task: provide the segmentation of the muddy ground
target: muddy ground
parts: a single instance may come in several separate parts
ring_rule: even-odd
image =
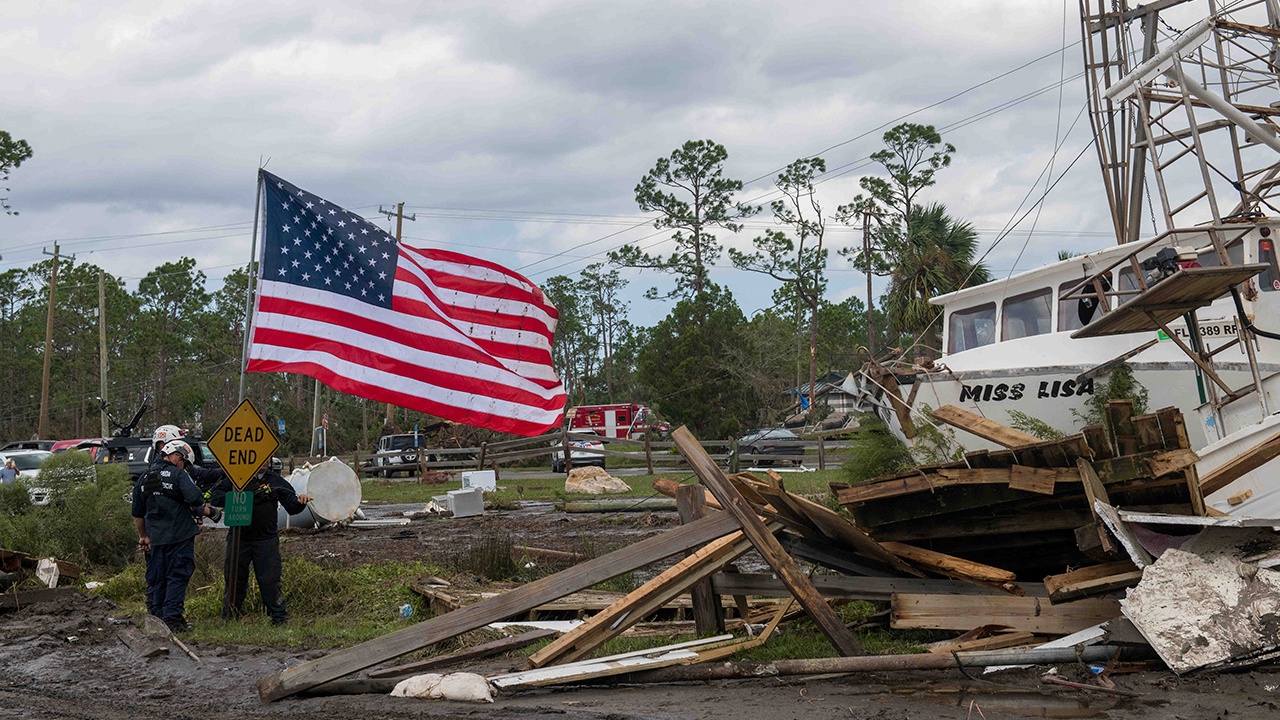
[[[1045,685],[1040,678],[1043,668],[969,677],[958,671],[865,674],[819,679],[758,679],[700,684],[629,687],[601,686],[507,694],[490,706],[434,702],[375,695],[290,699],[264,706],[258,699],[254,682],[321,653],[192,644],[198,663],[175,648],[166,656],[146,661],[120,642],[117,632],[130,624],[117,607],[102,598],[76,595],[0,614],[0,718],[82,718],[100,720],[135,718],[347,717],[371,720],[411,717],[552,717],[616,719],[666,718],[783,719],[850,718],[881,719],[1063,717],[1262,720],[1280,716],[1280,669],[1181,678],[1164,671],[1146,671],[1114,676],[1119,689],[1143,694],[1130,699]],[[287,553],[340,564],[398,560],[440,560],[502,532],[522,544],[572,551],[590,548],[597,554],[657,532],[675,522],[674,513],[569,515],[536,506],[464,520],[422,520],[405,527],[290,534],[284,544]],[[1056,668],[1061,677],[1087,682],[1087,668],[1068,665]],[[370,514],[392,515],[406,508],[385,507]]]

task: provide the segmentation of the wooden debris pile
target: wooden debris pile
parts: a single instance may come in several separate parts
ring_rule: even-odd
[[[81,568],[76,564],[51,558],[39,558],[23,552],[0,548],[0,609],[14,609],[29,603],[52,598],[68,592],[74,592],[74,588],[59,588],[58,584],[66,580],[74,580],[80,577]]]
[[[906,543],[997,567],[1024,577],[1044,577],[1090,561],[1107,563],[1124,557],[1092,508],[1094,499],[1128,508],[1205,516],[1204,490],[1193,464],[1199,459],[1189,447],[1183,417],[1175,407],[1135,417],[1129,401],[1113,401],[1106,406],[1111,433],[1098,424],[1085,427],[1080,434],[1046,442],[948,405],[933,413],[937,419],[1007,447],[1003,450],[969,452],[958,462],[922,467],[852,486],[832,484],[837,501],[851,512],[858,525],[882,542]]]
[[[613,678],[639,682],[747,676],[753,673],[792,674],[1074,661],[1081,656],[1114,663],[1126,650],[1151,651],[1144,638],[1122,615],[1121,590],[1138,584],[1153,555],[1135,551],[1123,513],[1134,510],[1209,521],[1181,416],[1173,408],[1135,417],[1129,405],[1113,402],[1108,408],[1112,434],[1094,426],[1063,440],[1042,442],[951,407],[940,410],[940,418],[1012,446],[1003,451],[970,453],[961,462],[926,467],[853,486],[832,487],[848,514],[788,491],[780,475],[725,474],[684,427],[672,438],[699,478],[699,486],[659,480],[654,488],[676,500],[682,526],[497,595],[466,598],[437,585],[417,590],[430,598],[438,614],[420,623],[289,669],[259,681],[260,696],[269,702],[296,694],[385,692],[409,674],[502,652],[549,638],[545,631],[522,634],[428,660],[394,666],[394,659],[496,622],[581,607],[581,622],[529,655],[527,669],[488,678],[497,687],[507,689]],[[886,602],[890,626],[960,632],[922,654],[868,658],[856,635],[833,606],[851,599]],[[827,638],[841,658],[749,663],[709,663],[765,643],[780,623],[802,611]],[[596,658],[602,646],[674,604],[688,607],[700,639],[643,651]],[[625,596],[604,596],[589,587],[664,559],[671,565]],[[769,567],[770,573],[740,573],[735,561],[753,552]],[[741,637],[729,632],[745,629],[768,613],[761,631]],[[1265,644],[1250,649],[1253,657],[1269,657],[1276,649]],[[765,606],[759,598],[783,598],[783,602]]]

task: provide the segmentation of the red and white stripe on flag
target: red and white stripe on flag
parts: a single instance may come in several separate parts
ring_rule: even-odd
[[[459,423],[530,436],[561,426],[566,395],[553,367],[551,347],[558,314],[537,286],[524,277],[499,265],[453,252],[421,249],[399,244],[390,308],[364,302],[347,294],[261,277],[255,302],[248,370],[259,372],[292,372],[311,376],[344,393],[417,410]]]

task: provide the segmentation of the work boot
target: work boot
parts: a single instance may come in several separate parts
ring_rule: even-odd
[[[289,619],[287,615],[283,616],[276,616],[271,618],[271,623],[276,626],[280,626],[288,624]]]
[[[172,632],[177,633],[189,633],[193,631],[194,626],[181,617],[173,618],[165,619],[165,622]]]

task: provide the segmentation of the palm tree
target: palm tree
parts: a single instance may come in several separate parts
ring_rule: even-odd
[[[925,207],[915,206],[904,240],[896,244],[885,302],[887,321],[895,330],[914,335],[925,348],[937,348],[940,335],[940,321],[941,307],[929,304],[933,297],[990,281],[991,275],[986,265],[976,261],[978,242],[977,232],[970,223],[952,218],[943,204],[935,203]]]

